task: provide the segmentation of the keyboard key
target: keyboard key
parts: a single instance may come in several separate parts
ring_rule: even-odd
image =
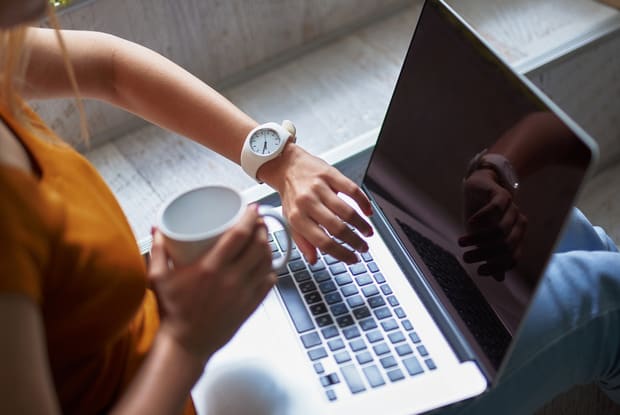
[[[364,320],[361,320],[360,323],[360,327],[365,331],[367,331],[373,329],[377,327],[377,325],[374,319],[372,318],[368,318]]]
[[[327,270],[321,270],[323,271],[318,271],[313,273],[313,276],[316,282],[320,283],[326,281],[331,280],[331,276]]]
[[[330,308],[332,315],[337,316],[344,314],[348,312],[348,309],[344,303],[341,302],[334,305],[330,306]]]
[[[335,277],[335,279],[336,283],[340,286],[345,286],[343,285],[349,284],[353,282],[352,278],[347,274],[342,274]]]
[[[280,276],[288,275],[290,273],[289,272],[288,268],[284,265],[276,270],[277,275]],[[282,255],[278,252],[276,252],[272,254],[272,259],[274,260],[280,258]]]
[[[294,274],[294,279],[299,283],[309,280],[311,277],[309,272],[305,270],[304,270]]]
[[[356,359],[360,365],[366,364],[367,363],[373,361],[373,358],[371,353],[367,351],[362,352],[356,355]]]
[[[437,368],[433,360],[431,359],[426,359],[425,362],[429,370],[435,370]]]
[[[383,293],[383,294],[387,296],[388,295],[392,294],[393,292],[391,288],[388,284],[384,284],[380,286],[381,290]]]
[[[372,365],[367,367],[363,368],[363,371],[370,385],[374,388],[386,384],[379,370],[376,365]]]
[[[387,299],[390,305],[391,305],[394,307],[398,306],[399,305],[399,301],[397,299],[394,295],[391,295],[387,297]]]
[[[353,325],[354,323],[353,317],[349,314],[345,315],[337,318],[336,321],[339,327],[341,328]]]
[[[314,282],[312,281],[305,281],[299,285],[299,288],[302,293],[306,293],[314,291],[316,291],[316,286]]]
[[[339,377],[338,377],[337,373],[333,373],[320,377],[320,381],[322,385],[322,386],[327,387],[332,386],[339,383],[340,381]]]
[[[320,327],[324,327],[333,324],[333,320],[331,316],[329,314],[325,314],[321,316],[315,318],[316,324]]]
[[[316,315],[320,315],[325,313],[327,312],[327,308],[324,303],[320,302],[312,305],[309,308],[312,314],[316,316]]]
[[[370,297],[368,300],[368,302],[371,308],[374,308],[379,307],[385,305],[385,301],[384,301],[383,297],[379,296],[373,296],[375,297]]]
[[[389,308],[387,307],[382,307],[374,310],[374,315],[375,313],[376,318],[380,320],[388,318],[392,316],[392,314]]]
[[[417,346],[418,354],[419,352],[420,356],[424,357],[428,356],[429,353],[428,352],[424,345],[419,345],[421,346]]]
[[[362,292],[366,298],[370,297],[379,293],[379,292],[376,286],[372,285],[368,286],[366,286],[362,288]]]
[[[338,364],[341,364],[347,362],[351,360],[351,358],[350,354],[346,351],[341,351],[334,354],[334,358]]]
[[[336,351],[344,348],[345,344],[342,339],[338,338],[337,339],[333,339],[327,342],[328,348],[332,351]]]
[[[404,329],[408,331],[409,331],[413,330],[413,326],[409,320],[402,320],[401,323]]]
[[[301,258],[301,256],[298,250],[297,249],[293,249],[290,257],[289,262],[292,261],[297,260]]]
[[[378,284],[381,284],[386,282],[384,275],[381,273],[374,273],[373,276],[375,280]]]
[[[274,240],[272,233],[268,233],[268,242],[273,242]]]
[[[395,313],[397,317],[401,319],[406,317],[406,315],[402,307],[398,307],[394,309],[394,313]]]
[[[334,257],[330,255],[324,255],[323,258],[325,262],[329,265],[336,264],[334,263],[340,262],[339,260]]]
[[[367,338],[369,342],[374,343],[378,341],[383,340],[383,334],[378,330],[373,330],[375,331],[368,332],[366,335]]]
[[[396,347],[396,351],[399,356],[405,356],[410,354],[414,352],[408,344],[402,344]]]
[[[420,343],[421,339],[419,337],[416,332],[412,332],[408,334],[410,338],[414,344]]]
[[[397,369],[390,370],[387,374],[389,378],[392,382],[395,382],[404,379],[405,377],[401,370],[397,368]]]
[[[395,319],[392,318],[392,319],[382,321],[381,324],[385,332],[390,331],[398,328],[398,325]]]
[[[313,361],[326,357],[327,357],[327,352],[324,347],[318,347],[320,348],[313,349],[307,352],[310,359]]]
[[[292,277],[287,275],[279,278],[277,285],[278,290],[288,312],[299,334],[310,330],[314,328],[314,325],[310,316],[306,309],[304,302],[296,287]]]
[[[343,300],[341,296],[338,292],[332,292],[325,295],[325,300],[327,303],[328,304],[334,304],[340,302],[344,301]]]
[[[288,249],[288,245],[287,240],[286,231],[282,230],[280,230],[273,233],[279,246],[282,251],[286,251]],[[293,247],[295,247],[294,241],[293,243]]]
[[[337,400],[337,396],[335,392],[335,391],[330,389],[326,391],[326,395],[329,401],[333,401]]]
[[[317,374],[321,374],[325,372],[325,370],[322,364],[323,363],[317,362],[313,364],[314,369]]]
[[[379,269],[375,262],[369,262],[367,265],[369,270],[373,273],[379,272]]]
[[[388,335],[388,339],[389,337],[391,343],[394,344],[399,343],[405,341],[405,337],[402,332],[398,331],[397,331],[389,334]]]
[[[340,370],[344,378],[351,393],[355,394],[366,390],[364,384],[357,368],[353,365],[348,365],[340,368]]]
[[[390,350],[389,346],[385,343],[381,343],[374,346],[373,345],[373,349],[376,355],[379,356],[386,354],[390,352]]]
[[[301,260],[297,260],[299,261],[292,261],[288,263],[288,266],[292,273],[299,271],[307,269],[306,268],[305,263]]]
[[[341,288],[341,291],[344,296],[347,297],[357,294],[359,292],[357,288],[354,284],[348,284],[350,285],[345,285],[345,286]]]
[[[421,366],[415,356],[404,359],[402,361],[406,368],[410,376],[414,376],[416,375],[424,372],[423,368]]]
[[[305,299],[307,304],[312,304],[321,301],[321,297],[317,290],[316,291],[305,294],[304,297]]]
[[[365,253],[361,253],[361,256],[364,261],[364,262],[368,262],[374,260],[369,252],[363,252]]]
[[[327,339],[334,338],[332,337],[338,336],[339,332],[337,328],[334,326],[330,326],[322,329],[321,328],[321,332],[324,338]]]
[[[364,264],[362,263],[357,263],[350,266],[349,265],[349,270],[351,273],[354,276],[362,274],[366,272],[366,268]]]
[[[366,306],[362,306],[353,310],[353,313],[355,317],[359,320],[359,319],[363,319],[370,316],[370,311]]]
[[[363,286],[368,285],[373,283],[373,281],[371,277],[367,274],[365,274],[355,277],[355,279],[357,283],[359,286]]]
[[[326,269],[325,268],[325,265],[322,260],[318,259],[316,263],[314,264],[308,264],[309,269],[313,272],[315,272]]]
[[[395,358],[392,356],[387,356],[380,359],[380,362],[383,367],[383,368],[387,369],[392,367],[397,366],[397,362]]]
[[[319,284],[319,290],[324,294],[326,294],[336,290],[337,288],[334,282],[330,280],[331,281],[326,281]]]
[[[355,295],[355,296],[347,298],[347,302],[349,306],[349,307],[354,308],[364,304],[364,301],[361,296],[357,295]]]
[[[362,338],[358,338],[358,339],[352,341],[348,344],[353,352],[357,352],[366,349],[367,347],[363,339]]]
[[[349,340],[360,336],[361,335],[359,329],[355,326],[350,326],[343,329],[343,334],[347,340]]]
[[[312,332],[301,336],[302,343],[303,343],[305,348],[310,348],[321,344],[322,342],[321,338],[320,337],[317,332]]]
[[[278,247],[277,246],[274,242],[269,242],[269,247],[270,245],[271,252],[276,252],[278,251]]]
[[[341,274],[347,272],[347,270],[346,266],[342,263],[339,263],[329,266],[330,273],[335,276],[336,275]]]

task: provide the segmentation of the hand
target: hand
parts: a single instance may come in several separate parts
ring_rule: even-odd
[[[256,206],[250,206],[238,224],[225,233],[207,253],[193,264],[173,270],[169,268],[162,235],[158,231],[154,233],[149,276],[157,295],[162,316],[161,331],[171,336],[191,353],[205,361],[231,338],[246,318],[252,313],[275,283],[276,277],[271,268],[271,251],[267,242],[267,232],[264,224],[258,215]]]
[[[356,184],[319,158],[311,155],[296,145],[290,143],[279,158],[264,165],[259,171],[259,177],[274,187],[280,193],[283,211],[289,222],[294,240],[308,262],[313,263],[317,260],[316,248],[350,264],[358,261],[357,255],[338,242],[334,238],[341,240],[357,251],[366,252],[368,247],[365,241],[357,234],[349,228],[349,224],[365,236],[371,236],[373,232],[369,223],[357,213],[357,211],[336,195],[340,192],[351,197],[366,215],[372,215],[372,210],[368,198]]]
[[[485,276],[491,276],[500,281],[504,279],[505,272],[514,267],[521,254],[521,247],[527,224],[527,219],[519,210],[510,192],[498,183],[498,179],[494,171],[490,169],[481,169],[473,172],[464,182],[465,214],[467,235],[460,238],[458,242],[461,247],[476,247],[464,253],[463,260],[467,263],[484,262],[478,269],[479,274]]]

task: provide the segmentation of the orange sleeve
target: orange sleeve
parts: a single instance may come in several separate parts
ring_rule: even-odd
[[[20,171],[4,168],[0,173],[0,292],[5,293],[9,292],[23,294],[31,298],[39,305],[42,300],[44,275],[50,261],[51,241],[52,229],[49,225],[48,216],[40,217],[47,207],[38,196],[36,189],[36,181]]]

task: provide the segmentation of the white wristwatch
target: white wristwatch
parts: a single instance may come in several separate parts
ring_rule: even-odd
[[[240,162],[241,166],[246,173],[260,183],[263,183],[256,176],[257,172],[262,165],[279,156],[284,149],[287,143],[296,141],[296,131],[295,127],[291,121],[284,120],[282,125],[273,122],[269,122],[258,126],[250,131],[243,145],[241,153]]]
[[[501,154],[490,153],[486,149],[475,155],[475,156],[469,163],[465,177],[468,177],[476,170],[484,168],[488,168],[494,171],[497,175],[501,183],[500,184],[510,192],[514,196],[519,187],[519,182],[518,177],[510,161]]]

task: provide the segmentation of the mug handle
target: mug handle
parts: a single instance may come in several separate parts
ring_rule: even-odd
[[[258,207],[258,212],[260,216],[267,216],[272,218],[278,221],[282,226],[286,234],[287,248],[284,253],[280,258],[277,258],[272,261],[272,269],[275,270],[285,267],[291,256],[293,245],[289,227],[287,221],[280,213],[276,211],[274,207],[267,205],[262,205]]]

